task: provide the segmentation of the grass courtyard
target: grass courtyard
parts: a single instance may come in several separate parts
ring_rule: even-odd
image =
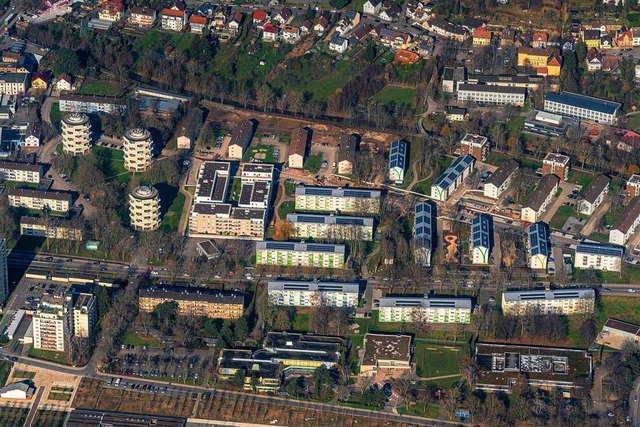
[[[467,346],[453,348],[437,346],[421,341],[415,341],[414,362],[416,363],[417,373],[420,377],[426,378],[458,374],[460,371],[460,366],[462,361],[467,354]]]
[[[78,94],[92,95],[107,96],[118,96],[122,94],[124,87],[116,82],[108,81],[103,81],[90,78],[87,78],[82,84],[77,91]]]
[[[371,97],[371,100],[376,101],[382,104],[398,104],[413,105],[416,91],[414,88],[410,88],[391,85],[388,85]]]
[[[609,317],[613,317],[637,324],[640,324],[640,299],[633,298],[606,296],[602,296],[598,302],[596,313],[597,313],[597,330],[599,331]]]
[[[120,343],[126,345],[143,346],[159,348],[161,347],[160,343],[154,338],[141,335],[129,332],[126,332],[123,337]]]

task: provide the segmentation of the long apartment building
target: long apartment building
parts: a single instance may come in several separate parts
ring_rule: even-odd
[[[299,267],[344,268],[346,248],[345,245],[317,243],[308,243],[269,241],[256,242],[256,265],[262,265]]]
[[[592,215],[595,211],[604,201],[605,197],[609,191],[610,179],[605,175],[600,174],[595,177],[587,187],[582,196],[582,200],[578,201],[578,213],[589,215]]]
[[[238,237],[259,240],[263,238],[266,225],[266,218],[270,203],[272,182],[274,173],[273,165],[267,164],[244,164],[241,173],[241,186],[237,206],[233,206],[228,200],[228,190],[231,184],[231,163],[225,162],[204,162],[200,167],[193,207],[190,218],[189,229],[192,236],[206,237],[211,236],[222,238],[234,238]]]
[[[634,197],[628,204],[620,215],[615,223],[611,228],[609,232],[609,243],[620,245],[625,245],[628,240],[635,232],[640,224],[640,197]]]
[[[61,112],[87,113],[89,114],[93,113],[124,114],[127,109],[127,103],[125,99],[116,97],[92,95],[84,95],[68,93],[62,93],[59,97],[59,108]]]
[[[575,253],[574,267],[584,269],[591,269],[605,271],[621,271],[622,259],[624,252],[624,247],[606,244],[592,243],[583,242],[577,245]]]
[[[538,185],[529,199],[523,206],[521,213],[521,220],[532,223],[539,221],[554,197],[559,184],[559,178],[555,175],[552,174],[543,176]]]
[[[427,201],[417,203],[414,209],[414,258],[415,262],[425,267],[431,266],[432,255],[435,248],[436,234],[436,226],[437,212],[435,202]]]
[[[529,235],[528,243],[530,268],[536,270],[547,270],[548,261],[551,254],[551,249],[549,229],[547,224],[542,222],[537,222],[530,225],[528,229]]]
[[[47,191],[31,189],[15,188],[11,188],[8,192],[9,204],[13,207],[23,207],[37,210],[41,210],[46,208],[56,212],[67,212],[71,207],[73,203],[72,194],[60,191]]]
[[[40,217],[22,216],[20,220],[20,234],[25,236],[46,237],[54,239],[73,240],[82,240],[83,236],[82,228],[78,225],[74,225],[73,222],[67,219],[56,217]]]
[[[177,315],[186,316],[202,316],[210,318],[231,319],[236,319],[242,316],[244,312],[244,294],[235,291],[229,292],[217,290],[186,288],[174,286],[168,288],[158,287],[152,287],[142,288],[138,290],[139,302],[139,311],[150,313],[159,305],[168,302],[174,302],[177,306]]]
[[[7,181],[34,183],[39,183],[43,173],[43,169],[41,165],[29,163],[6,161],[0,161],[0,178]]]
[[[377,190],[353,188],[317,187],[299,186],[295,189],[295,211],[335,212],[366,215],[379,213],[381,205],[382,192]]]
[[[298,281],[272,281],[268,283],[268,295],[270,304],[276,306],[316,307],[320,305],[343,308],[353,308],[357,307],[359,299],[359,283],[345,283]]]
[[[30,84],[29,73],[0,73],[0,93],[7,95],[24,95],[29,88]]]
[[[342,240],[373,240],[374,219],[367,217],[344,216],[328,215],[302,214],[287,214],[287,221],[292,224],[296,231],[296,237],[305,238],[331,239]]]
[[[508,189],[515,174],[519,166],[518,162],[512,159],[508,159],[488,178],[483,187],[483,193],[485,197],[497,199]]]
[[[621,112],[622,104],[607,100],[569,92],[563,92],[559,94],[553,93],[549,93],[545,96],[544,107],[545,111],[571,117],[574,117],[608,125],[614,125],[617,121],[618,116]]]
[[[473,264],[481,265],[485,265],[489,264],[490,259],[493,248],[493,218],[489,215],[485,214],[481,214],[473,218],[471,225],[472,236],[471,237],[471,252]]]
[[[468,102],[481,104],[502,105],[524,106],[527,92],[526,88],[511,87],[507,87],[488,85],[459,84],[457,94],[459,102]]]
[[[228,157],[231,159],[241,159],[251,142],[255,131],[255,122],[251,120],[244,120],[236,126],[232,134],[228,147]]]
[[[441,174],[431,187],[431,197],[436,200],[443,201],[447,200],[471,173],[475,166],[476,159],[472,156],[467,154],[459,157]]]
[[[379,322],[412,322],[423,321],[429,323],[450,323],[469,324],[471,320],[472,302],[470,298],[421,297],[405,296],[386,296],[379,299]]]
[[[505,291],[502,295],[502,310],[505,315],[518,315],[534,314],[538,313],[543,314],[557,314],[562,315],[585,314],[593,314],[595,306],[595,291],[592,289],[560,289],[556,290],[538,290],[516,291]]]

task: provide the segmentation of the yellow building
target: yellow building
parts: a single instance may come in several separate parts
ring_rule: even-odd
[[[537,313],[542,314],[557,314],[561,315],[590,314],[594,313],[595,303],[595,293],[593,289],[577,289],[564,288],[566,289],[550,290],[510,291],[503,292],[502,301],[502,308],[504,315],[512,315],[517,316]]]
[[[225,292],[218,290],[199,289],[174,287],[168,288],[159,288],[155,287],[143,288],[139,289],[139,310],[143,312],[151,313],[158,305],[169,302],[173,302],[177,304],[177,315],[186,316],[193,316],[226,319],[237,319],[243,316],[244,310],[244,294],[237,292]]]
[[[540,74],[546,74],[549,76],[559,76],[562,64],[562,60],[560,56],[552,50],[537,48],[523,47],[518,49],[518,54],[517,65],[520,67],[531,67],[539,69]]]
[[[48,88],[48,84],[47,80],[44,76],[37,74],[36,74],[33,78],[31,82],[31,87],[35,89],[40,89],[45,90]]]
[[[587,49],[591,48],[600,49],[601,47],[601,34],[600,30],[596,29],[595,30],[587,30],[583,32],[582,37]]]

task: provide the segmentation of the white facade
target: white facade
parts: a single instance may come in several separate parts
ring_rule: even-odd
[[[515,160],[509,159],[498,168],[489,178],[485,183],[483,189],[483,193],[485,197],[489,197],[497,200],[508,188],[510,185],[514,175],[519,166]]]
[[[634,197],[625,208],[616,222],[610,230],[609,237],[609,242],[618,245],[624,245],[632,235],[633,235],[640,224],[640,197]]]
[[[475,158],[470,155],[465,155],[457,158],[440,176],[434,183],[431,188],[431,197],[436,200],[443,201],[447,200],[472,172],[475,166]]]
[[[463,102],[472,102],[484,104],[501,105],[506,105],[523,106],[526,98],[526,89],[522,88],[516,88],[502,87],[490,85],[483,85],[461,84],[458,87],[458,101]]]
[[[435,298],[403,296],[397,297],[383,297],[379,299],[379,322],[409,322],[424,321],[428,323],[447,323],[468,324],[471,320],[471,299],[467,298]]]
[[[58,302],[51,298],[43,301],[33,318],[34,348],[38,349],[62,352],[66,350],[65,341],[69,336],[69,307],[71,300],[69,296],[58,298]]]
[[[358,306],[359,286],[357,283],[308,282],[300,281],[295,281],[291,282],[281,281],[268,282],[268,295],[270,304],[276,306],[285,306],[316,307],[322,304],[327,306],[343,308],[354,308]]]
[[[335,212],[362,214],[377,214],[380,210],[381,200],[382,194],[380,190],[375,190],[351,188],[312,187],[300,186],[295,189],[295,211],[312,211]]]
[[[544,110],[549,112],[571,117],[575,117],[608,125],[615,124],[621,108],[621,104],[602,99],[587,96],[568,92],[564,92],[560,94],[550,93],[546,95],[544,103]]]
[[[88,115],[81,113],[72,113],[64,117],[62,121],[62,140],[64,153],[72,156],[83,155],[89,152],[91,139],[90,134],[91,130]]]
[[[153,143],[150,132],[146,129],[141,128],[126,130],[123,139],[124,163],[125,169],[134,172],[142,172],[147,170],[151,167],[153,151]]]
[[[8,267],[7,254],[6,239],[0,239],[0,305],[5,303],[9,295]]]
[[[129,206],[131,226],[136,230],[141,231],[150,231],[158,229],[160,225],[160,200],[158,191],[154,187],[144,186],[139,186],[132,191],[129,196]]]
[[[33,183],[35,184],[39,183],[42,176],[42,167],[39,165],[27,163],[15,162],[8,162],[0,161],[0,177],[4,180],[9,181]]]
[[[256,242],[256,265],[273,265],[295,267],[344,268],[345,260],[345,245],[340,245],[313,243],[309,243],[266,241]]]
[[[588,244],[585,243],[577,245],[574,264],[575,268],[588,269],[592,269],[606,271],[621,271],[622,257],[624,253],[624,248],[617,246],[602,244]]]
[[[593,314],[595,307],[595,291],[592,289],[561,289],[559,290],[504,291],[502,295],[502,310],[505,315],[525,315],[538,312],[541,314],[558,314],[562,315],[585,314]]]
[[[367,2],[363,4],[363,13],[369,15],[375,15],[380,12],[380,11],[382,7],[382,1],[380,0],[367,0]]]

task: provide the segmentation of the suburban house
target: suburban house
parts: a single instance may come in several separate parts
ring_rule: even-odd
[[[48,88],[49,81],[50,79],[48,75],[44,73],[38,72],[33,75],[31,82],[31,88],[45,90]]]
[[[266,11],[264,10],[255,10],[253,13],[252,17],[252,21],[254,25],[255,25],[260,29],[266,24],[268,19],[268,15]]]
[[[590,48],[587,53],[586,59],[587,67],[587,72],[596,72],[602,70],[603,63],[602,56],[598,50],[594,48]]]
[[[302,169],[303,167],[309,141],[310,137],[310,129],[300,127],[293,132],[289,148],[288,163],[290,168]]]
[[[393,2],[390,7],[386,9],[379,14],[379,19],[389,22],[393,22],[398,20],[402,12],[402,9],[397,2]]]
[[[180,10],[176,5],[171,8],[166,8],[162,10],[161,25],[163,30],[173,31],[178,32],[182,31],[187,22],[187,15],[184,10]]]
[[[293,17],[293,13],[290,7],[284,7],[275,15],[273,19],[281,24],[288,24]]]
[[[488,178],[484,185],[483,192],[484,196],[497,199],[507,190],[515,173],[519,167],[519,164],[514,159],[508,159]]]
[[[241,27],[244,16],[241,12],[235,12],[233,18],[229,21],[228,25],[228,29],[233,33],[235,34],[239,32],[240,27]]]
[[[300,37],[300,31],[299,27],[289,26],[285,26],[282,30],[282,39],[290,43],[294,43],[298,41]]]
[[[280,28],[276,26],[275,26],[269,22],[268,22],[264,25],[263,30],[262,37],[264,41],[274,42],[277,41],[279,34]]]
[[[189,19],[190,31],[195,34],[205,34],[208,24],[208,18],[202,15],[192,14]]]
[[[317,32],[318,33],[323,33],[328,30],[330,23],[328,19],[323,16],[320,16],[317,21],[313,28],[313,30]]]
[[[492,37],[493,33],[483,27],[479,27],[473,31],[472,36],[473,39],[472,44],[474,46],[488,46],[491,42]]]
[[[355,156],[359,140],[359,136],[355,134],[346,134],[342,136],[338,151],[337,164],[338,174],[345,175],[352,174],[355,161]]]
[[[123,16],[123,5],[118,1],[108,1],[100,10],[98,15],[99,19],[106,21],[112,22],[116,22],[121,20]]]
[[[588,215],[592,215],[595,211],[602,203],[609,190],[610,179],[605,175],[602,174],[595,177],[587,187],[582,196],[582,198],[578,203],[578,213]]]
[[[383,3],[382,0],[367,0],[363,5],[363,13],[369,15],[376,15],[380,12]]]
[[[591,48],[601,49],[601,31],[598,29],[589,29],[591,30],[586,30],[582,33],[582,37],[583,41],[588,49]]]
[[[536,32],[533,34],[532,41],[532,47],[535,48],[547,48],[548,36],[546,33],[540,32]]]
[[[130,25],[137,26],[141,28],[148,28],[152,26],[155,21],[157,14],[156,10],[142,7],[138,6],[133,6],[130,10],[130,15],[128,20]]]
[[[333,51],[335,51],[339,53],[345,53],[348,47],[348,40],[337,35],[335,35],[331,40],[329,44],[329,49]]]
[[[634,46],[633,43],[633,33],[631,30],[627,30],[629,31],[618,32],[615,40],[618,48],[630,48]]]
[[[543,176],[538,185],[529,199],[524,205],[521,212],[521,220],[526,222],[533,223],[538,222],[555,195],[559,184],[559,179],[556,175],[550,174]]]

